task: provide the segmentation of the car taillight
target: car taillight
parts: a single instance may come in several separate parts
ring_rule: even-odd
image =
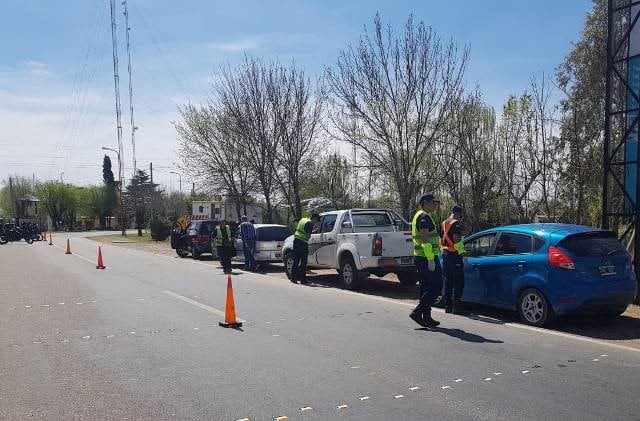
[[[372,248],[372,256],[381,256],[382,254],[382,238],[379,233],[374,236]]]
[[[568,255],[558,248],[551,245],[548,249],[548,259],[551,266],[563,269],[570,270],[575,270],[575,265],[572,259]]]

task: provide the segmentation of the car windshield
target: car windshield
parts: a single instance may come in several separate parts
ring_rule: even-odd
[[[292,232],[290,228],[283,226],[269,226],[267,227],[261,227],[256,229],[256,235],[258,241],[284,241],[288,237],[292,235]]]
[[[215,223],[211,221],[205,221],[207,222],[202,222],[199,228],[199,232],[202,234],[211,234],[213,231],[215,227]]]
[[[582,234],[570,235],[557,245],[569,251],[577,257],[598,257],[615,255],[620,254],[624,254],[626,250],[622,244],[620,243],[612,232],[590,232]]]

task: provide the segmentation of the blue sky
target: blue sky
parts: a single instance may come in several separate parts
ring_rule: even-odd
[[[215,69],[225,61],[236,62],[246,53],[287,62],[293,59],[312,74],[320,74],[327,65],[332,65],[341,49],[357,41],[365,25],[370,27],[376,12],[380,12],[383,20],[400,31],[409,14],[433,27],[441,36],[470,47],[471,59],[467,74],[467,86],[479,85],[487,102],[499,110],[508,95],[521,93],[528,85],[532,75],[551,74],[578,38],[591,0],[487,0],[473,1],[399,0],[307,1],[129,0],[132,50],[137,156],[140,168],[154,161],[154,178],[173,190],[178,188],[177,176],[168,172],[175,170],[177,141],[171,121],[177,120],[177,106],[187,101],[202,102],[208,93],[208,81]],[[109,0],[3,0],[0,9],[0,37],[3,41],[0,59],[0,146],[0,179],[15,173],[47,179],[59,178],[83,184],[101,182],[101,145],[116,148]],[[118,14],[118,28],[124,141],[129,145],[130,133],[123,17]],[[131,150],[127,146],[124,157],[128,175],[131,171]]]

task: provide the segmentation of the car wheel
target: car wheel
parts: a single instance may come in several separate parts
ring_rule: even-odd
[[[351,255],[348,255],[341,260],[340,268],[342,284],[345,289],[352,290],[357,289],[361,281],[361,277],[358,271],[354,261]]]
[[[189,253],[187,249],[183,248],[179,247],[181,248],[176,248],[176,252],[179,257],[183,258],[187,257]]]
[[[198,259],[200,256],[200,254],[194,244],[193,246],[192,244],[191,249],[191,254],[193,259]]]
[[[608,318],[615,318],[620,316],[624,313],[625,313],[627,309],[626,305],[625,307],[615,308],[604,312],[603,315]]]
[[[418,279],[415,273],[409,272],[400,272],[396,274],[396,275],[401,285],[406,286],[412,286],[416,284]]]
[[[284,256],[283,263],[285,268],[285,272],[288,279],[292,279],[293,275],[293,268],[294,260],[291,252],[286,252]]]
[[[553,310],[544,296],[538,289],[530,288],[523,291],[520,295],[518,302],[518,308],[521,319],[525,324],[540,327],[550,323],[553,318]]]
[[[2,234],[1,236],[0,234],[0,244],[6,244],[8,241],[8,237],[6,235]]]

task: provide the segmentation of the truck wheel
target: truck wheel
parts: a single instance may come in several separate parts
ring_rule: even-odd
[[[417,282],[417,277],[415,273],[409,272],[400,272],[396,274],[396,275],[401,285],[406,286],[412,286],[416,284]]]
[[[518,300],[518,309],[521,318],[524,323],[533,326],[541,327],[550,323],[553,318],[553,310],[544,296],[539,290],[532,288],[528,288],[521,293]]]
[[[283,261],[284,266],[286,275],[288,279],[292,279],[293,275],[292,270],[293,272],[293,264],[294,262],[292,254],[289,250],[288,252],[285,253]]]
[[[360,273],[358,271],[353,258],[351,255],[347,255],[341,260],[340,267],[341,276],[342,284],[345,289],[351,290],[358,289],[361,279]]]

